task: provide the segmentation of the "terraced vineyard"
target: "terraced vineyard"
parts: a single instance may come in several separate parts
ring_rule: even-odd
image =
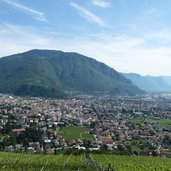
[[[0,155],[0,170],[9,171],[65,171],[171,171],[171,159],[166,158],[148,157],[126,156],[104,155],[88,155],[90,154],[84,155],[84,154],[76,156],[72,155],[43,155],[33,154],[7,153],[1,152]]]
[[[97,155],[93,155],[93,159],[102,165],[107,168],[109,165],[110,162],[111,164],[111,168],[115,171],[171,171],[171,159],[169,158],[150,157],[138,156],[125,156],[107,155],[101,155],[103,156]]]

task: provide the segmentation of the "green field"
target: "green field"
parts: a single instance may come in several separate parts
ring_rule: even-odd
[[[81,127],[64,127],[58,131],[58,134],[62,136],[63,136],[66,141],[73,140],[77,140],[78,138],[80,139],[87,140],[91,140],[93,139],[93,135],[88,133],[86,129],[87,128]]]
[[[171,119],[162,119],[158,121],[161,126],[171,128]]]
[[[108,171],[109,164],[111,164],[111,168],[115,171],[171,171],[171,159],[165,158],[153,157],[131,156],[124,156],[108,155],[98,154],[100,155],[95,154],[89,156],[93,159],[88,161],[85,154],[75,156],[73,155],[52,155],[30,154],[10,153],[0,152],[0,170],[7,171],[79,171],[99,171],[99,167],[103,168],[103,171]]]
[[[158,120],[151,117],[144,118],[140,117],[138,118],[136,118],[131,121],[132,122],[136,124],[144,124],[144,122],[159,123],[160,126],[163,127],[171,128],[171,119],[162,119]]]

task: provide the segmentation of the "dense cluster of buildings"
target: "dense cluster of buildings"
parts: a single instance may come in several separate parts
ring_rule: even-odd
[[[73,98],[64,100],[54,99],[32,98],[15,97],[2,95],[0,98],[0,136],[1,150],[10,151],[44,152],[53,153],[57,150],[71,148],[95,150],[106,149],[115,151],[116,150],[131,150],[132,152],[149,154],[154,153],[158,155],[163,154],[169,156],[171,153],[171,95],[154,95],[134,96],[130,97],[124,96],[101,96],[79,95]],[[93,135],[94,138],[90,141],[88,146],[86,146],[83,138],[81,136],[78,140],[66,141],[62,136],[58,134],[58,130],[66,126],[85,127],[89,133]],[[37,133],[40,135],[36,137]]]

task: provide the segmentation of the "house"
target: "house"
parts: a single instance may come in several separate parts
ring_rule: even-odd
[[[11,146],[5,146],[5,151],[8,152],[14,152],[14,146],[10,145]]]
[[[21,150],[23,146],[22,144],[16,144],[15,147],[15,151],[21,151]]]
[[[17,134],[19,134],[26,131],[25,130],[24,128],[20,128],[18,129],[14,129],[13,128],[12,133]]]
[[[27,150],[28,153],[34,153],[35,151],[36,150],[32,147],[28,147]]]

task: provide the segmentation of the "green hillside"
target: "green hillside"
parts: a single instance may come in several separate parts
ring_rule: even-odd
[[[73,91],[96,92],[104,92],[117,94],[132,95],[138,94],[143,92],[135,86],[127,79],[126,79],[120,74],[111,68],[102,63],[95,60],[76,53],[66,53],[61,51],[45,50],[34,50],[14,55],[6,57],[0,59],[0,93],[11,93],[16,95],[33,96],[58,97],[64,97],[64,91]]]
[[[1,152],[0,155],[0,170],[7,171],[21,171],[19,170],[28,171],[78,171],[76,170],[83,171],[92,171],[90,170],[97,171],[133,171],[171,171],[171,159],[167,158],[152,157],[134,156],[122,156],[97,154],[88,155],[84,154],[80,155],[73,156],[75,155],[49,155],[33,154],[7,153]]]

